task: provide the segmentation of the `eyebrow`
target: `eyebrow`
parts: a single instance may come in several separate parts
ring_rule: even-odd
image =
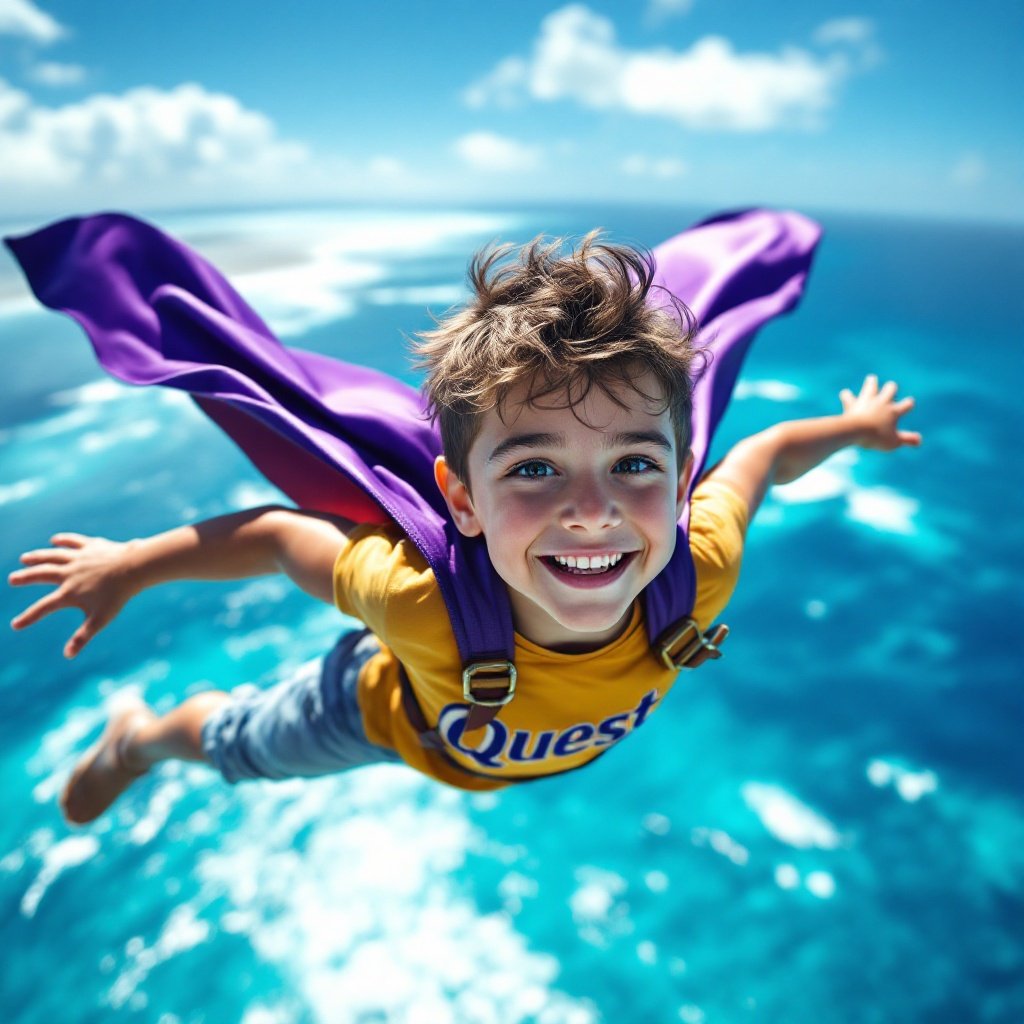
[[[487,462],[493,462],[515,451],[549,447],[566,447],[566,436],[561,433],[538,432],[534,433],[514,435],[504,440],[491,452]],[[664,434],[656,430],[648,431],[624,431],[606,438],[604,447],[609,448],[623,447],[638,444],[649,444],[668,452],[672,451],[672,443]]]

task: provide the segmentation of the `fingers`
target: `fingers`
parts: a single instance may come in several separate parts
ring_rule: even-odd
[[[922,442],[922,436],[920,432],[898,431],[897,436],[901,444],[915,447],[919,447]]]
[[[65,548],[51,548],[49,549],[41,549],[25,552],[18,558],[24,565],[36,565],[42,563],[50,563],[65,564],[74,556]]]
[[[879,389],[877,375],[869,374],[865,379],[857,398],[876,398],[884,402],[893,402],[893,407],[900,416],[914,408],[915,400],[911,397],[904,398],[897,402],[894,400],[899,388],[897,381],[889,380]],[[843,405],[844,411],[856,400],[849,389],[843,389],[840,393],[840,399]]]
[[[68,640],[63,650],[64,656],[69,659],[74,658],[95,635],[102,627],[100,623],[93,618],[87,618]]]
[[[51,543],[62,547],[79,548],[85,545],[90,538],[84,535],[71,532],[62,532],[51,537]]]
[[[37,567],[14,571],[8,575],[8,583],[13,586],[19,586],[35,584],[48,584],[57,585],[63,582],[64,578],[63,571],[52,566],[44,565]]]
[[[895,395],[897,387],[896,382],[888,381],[880,393],[879,384],[879,377],[875,374],[867,374],[856,398],[862,400],[875,398],[880,395],[887,400]],[[848,389],[843,389],[843,393],[852,394]]]
[[[53,612],[65,606],[63,597],[60,591],[53,591],[43,597],[17,616],[11,622],[11,627],[17,631],[32,625]]]

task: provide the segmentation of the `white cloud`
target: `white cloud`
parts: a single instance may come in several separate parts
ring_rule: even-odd
[[[502,59],[490,73],[463,92],[463,101],[471,108],[478,109],[487,105],[509,108],[520,105],[522,97],[522,87],[527,81],[529,70],[528,63],[521,58],[514,56]]]
[[[31,106],[31,101],[27,94],[13,88],[0,77],[0,131],[5,123],[18,117]]]
[[[144,86],[119,95],[95,94],[82,101],[59,107],[35,106],[26,95],[0,80],[0,148],[6,156],[0,167],[0,184],[31,189],[88,185],[97,182],[108,184],[203,184],[216,180],[253,181],[279,178],[308,159],[303,145],[278,139],[273,123],[262,113],[244,108],[233,96],[209,92],[197,84],[183,84],[168,92]]]
[[[534,58],[530,69],[529,88],[533,98],[545,100],[573,98],[593,107],[607,107],[620,104],[621,80],[628,54],[616,47],[614,24],[608,19],[595,14],[583,5],[571,5],[547,16],[542,23],[540,37],[535,44]]]
[[[86,78],[86,69],[82,65],[54,62],[42,62],[31,68],[28,74],[31,80],[40,84],[57,87],[80,84]]]
[[[26,37],[40,43],[46,44],[54,42],[67,34],[66,29],[51,16],[39,8],[29,0],[0,0],[0,35],[6,34]]]
[[[642,177],[651,177],[664,180],[677,178],[685,174],[688,168],[686,163],[680,159],[668,157],[658,158],[653,158],[640,154],[632,154],[623,159],[621,166],[622,171],[628,175]]]
[[[542,155],[539,147],[530,146],[509,138],[488,132],[478,132],[465,135],[458,139],[454,146],[457,155],[474,170],[493,172],[519,172],[532,170],[539,166],[542,160]]]
[[[659,24],[669,18],[687,14],[693,8],[693,0],[649,0],[645,20],[652,24]]]
[[[529,60],[510,56],[465,91],[464,99],[470,106],[511,105],[525,97],[538,101],[571,100],[593,109],[616,110],[672,119],[688,127],[710,130],[764,131],[786,126],[817,127],[825,110],[833,103],[835,90],[850,71],[850,61],[841,54],[821,55],[790,45],[775,53],[738,53],[726,38],[707,35],[683,52],[664,47],[632,51],[617,43],[613,22],[580,4],[572,4],[545,17]]]
[[[848,17],[829,20],[816,29],[813,36],[815,42],[821,45],[830,45],[838,43],[859,44],[867,43],[873,38],[874,30],[873,24],[869,19]]]
[[[988,166],[984,159],[977,153],[966,153],[959,158],[950,171],[950,180],[956,185],[967,188],[972,188],[978,185],[988,176]]]
[[[829,20],[818,27],[813,34],[813,40],[818,45],[832,50],[831,59],[837,68],[844,68],[848,71],[865,71],[875,67],[883,61],[884,53],[876,41],[874,22],[865,18],[847,17]]]
[[[149,208],[216,203],[302,201],[404,194],[415,188],[418,178],[399,159],[384,153],[363,157],[315,153],[303,142],[281,137],[274,122],[261,112],[247,107],[231,95],[209,91],[200,84],[187,83],[168,90],[143,85],[119,94],[98,93],[64,105],[37,103],[29,94],[0,79],[0,215],[20,215],[27,211],[56,213],[89,206]]]

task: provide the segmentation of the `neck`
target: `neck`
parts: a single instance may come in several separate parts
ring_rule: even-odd
[[[518,614],[513,601],[513,624],[517,633],[538,646],[556,653],[573,654],[589,653],[599,649],[614,641],[626,631],[633,617],[633,605],[629,607],[620,620],[604,630],[583,633],[571,630],[552,620],[545,622],[530,621],[530,616]]]

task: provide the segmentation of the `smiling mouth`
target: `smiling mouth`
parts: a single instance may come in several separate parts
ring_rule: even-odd
[[[594,567],[582,568],[575,565],[569,565],[559,560],[557,556],[545,556],[540,559],[554,574],[571,579],[576,579],[600,577],[609,581],[620,576],[638,553],[634,551],[622,554],[614,564],[600,564]]]

